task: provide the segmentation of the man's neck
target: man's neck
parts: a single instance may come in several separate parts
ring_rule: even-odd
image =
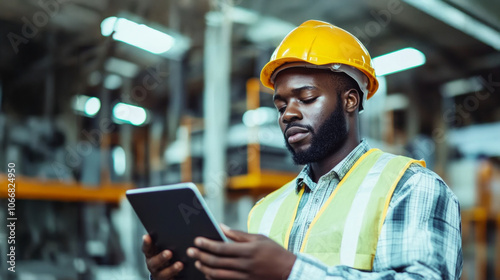
[[[310,164],[311,168],[311,179],[317,184],[320,178],[331,170],[337,165],[352,151],[358,146],[360,142],[359,138],[353,140],[347,139],[340,149],[333,154],[320,161],[316,162]]]

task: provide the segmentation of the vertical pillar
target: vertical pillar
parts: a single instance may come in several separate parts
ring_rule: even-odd
[[[184,70],[184,56],[176,60],[169,60],[169,87],[170,95],[169,100],[168,111],[166,115],[166,119],[167,133],[169,142],[173,141],[180,123],[185,102],[184,77],[185,77]]]
[[[225,189],[227,175],[225,162],[226,160],[226,141],[229,116],[230,103],[231,29],[232,25],[228,15],[231,8],[227,1],[219,1],[220,10],[208,12],[206,16],[205,46],[204,55],[204,78],[205,82],[204,95],[204,116],[205,124],[204,149],[203,180],[207,203],[213,214],[218,221],[223,222],[224,215]]]
[[[169,143],[175,140],[176,133],[179,126],[183,111],[185,102],[185,93],[184,82],[185,75],[184,71],[185,67],[185,55],[183,54],[176,59],[170,59],[168,62],[168,75],[169,91],[170,93],[168,109],[166,116],[167,135],[167,139]],[[178,0],[170,0],[168,16],[169,20],[169,29],[180,33],[181,21],[179,5]]]
[[[134,163],[133,146],[133,129],[131,125],[122,125],[119,130],[120,136],[120,145],[123,149],[125,153],[126,164],[125,167],[125,172],[121,180],[127,182],[132,182],[133,174]],[[131,92],[131,79],[124,79],[122,91],[122,100],[126,100],[125,98],[129,97],[124,95]]]
[[[51,121],[54,115],[55,92],[55,75],[54,70],[55,72],[54,60],[55,62],[54,56],[56,45],[55,39],[55,35],[53,32],[48,34],[47,43],[49,51],[48,52],[49,62],[50,60],[48,72],[46,72],[45,83],[44,117],[45,117],[46,121]]]
[[[101,102],[101,108],[97,115],[97,123],[97,127],[102,134],[98,149],[100,159],[99,174],[99,179],[97,180],[100,184],[104,184],[110,181],[110,171],[109,167],[110,159],[110,141],[111,143],[110,134],[110,129],[102,129],[102,132],[100,127],[104,124],[111,124],[112,116],[112,110],[111,105],[112,103],[110,93],[104,86],[104,80],[103,80],[101,86],[99,94],[99,98]],[[104,73],[102,78],[106,80],[106,76]]]
[[[418,102],[417,98],[419,93],[422,89],[417,89],[410,90],[409,95],[409,105],[407,109],[406,128],[406,144],[416,137],[420,132],[420,114],[418,106]]]
[[[439,174],[445,174],[446,167],[449,163],[449,146],[447,138],[450,125],[449,120],[446,120],[446,113],[454,107],[453,99],[448,97],[442,92],[440,92],[442,97],[441,110],[437,115],[439,116],[436,120],[436,127],[433,132],[432,138],[436,144],[435,162],[435,166],[434,171]]]
[[[149,184],[154,186],[162,184],[163,180],[162,176],[162,172],[164,169],[164,162],[162,159],[161,142],[164,131],[165,124],[162,118],[159,117],[152,114],[152,121],[149,127],[148,133],[149,133],[148,145],[149,149]]]

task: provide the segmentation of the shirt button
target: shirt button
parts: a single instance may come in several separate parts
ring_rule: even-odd
[[[314,201],[316,204],[319,203],[319,198],[316,198]]]

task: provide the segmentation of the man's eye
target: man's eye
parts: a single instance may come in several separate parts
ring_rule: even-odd
[[[302,103],[306,104],[310,104],[314,102],[315,100],[316,102],[317,97],[313,97],[315,98],[311,98],[303,100],[302,99]]]
[[[279,113],[282,114],[285,112],[286,108],[286,106],[284,106],[279,108],[278,109]]]

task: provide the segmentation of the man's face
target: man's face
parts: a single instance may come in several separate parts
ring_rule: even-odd
[[[285,137],[285,144],[291,153],[296,164],[305,164],[319,161],[336,152],[346,140],[347,136],[346,120],[343,110],[343,104],[338,95],[338,87],[330,72],[323,70],[314,70],[302,68],[292,68],[281,71],[277,76],[275,83],[274,103],[279,112],[279,125]]]

